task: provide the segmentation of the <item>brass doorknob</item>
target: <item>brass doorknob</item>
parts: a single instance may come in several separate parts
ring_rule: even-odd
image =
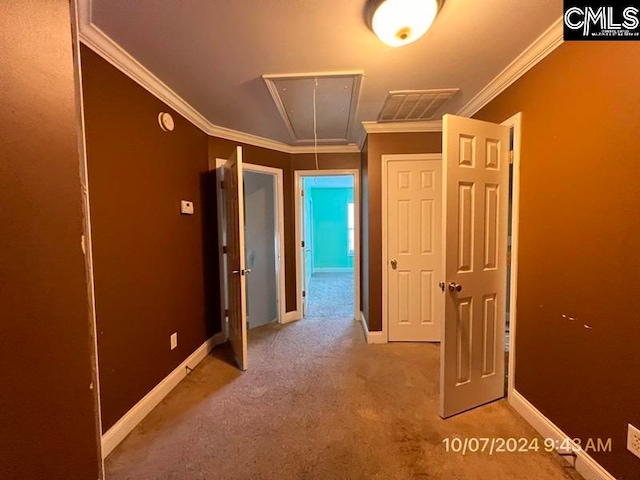
[[[396,270],[397,268],[397,260],[393,259],[395,260],[391,260],[390,264],[391,264],[392,269]]]
[[[454,282],[450,282],[448,286],[450,291],[453,292],[460,292],[462,289],[462,285],[458,284]]]

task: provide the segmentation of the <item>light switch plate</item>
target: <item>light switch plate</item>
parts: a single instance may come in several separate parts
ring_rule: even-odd
[[[183,200],[181,202],[181,213],[187,215],[193,215],[194,213],[194,207],[193,202],[189,201]]]
[[[171,350],[175,349],[177,346],[178,341],[177,336],[177,332],[176,332],[172,334],[170,338],[170,342]]]

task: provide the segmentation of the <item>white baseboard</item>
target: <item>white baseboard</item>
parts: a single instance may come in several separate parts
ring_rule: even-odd
[[[365,337],[368,344],[384,344],[388,343],[387,337],[384,332],[378,331],[371,332],[369,331],[367,322],[363,312],[360,312],[360,319]]]
[[[551,438],[562,443],[568,436],[538,410],[516,390],[512,390],[509,400],[510,405],[544,438]],[[610,474],[587,453],[583,451],[578,451],[576,458],[575,469],[587,480],[615,480],[615,478]]]
[[[102,436],[102,455],[105,459],[115,448],[184,378],[187,374],[186,366],[191,369],[195,368],[209,353],[215,346],[223,343],[227,340],[222,332],[211,337],[184,361],[131,409],[114,425]]]
[[[316,273],[352,273],[354,272],[354,268],[314,268],[313,271],[314,275]]]
[[[296,310],[297,311],[286,312],[283,319],[282,323],[285,324],[300,320],[302,317],[302,315],[300,311]]]

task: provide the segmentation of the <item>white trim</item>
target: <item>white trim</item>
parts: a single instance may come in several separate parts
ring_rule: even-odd
[[[510,86],[541,61],[563,43],[563,17],[560,17],[539,37],[513,61],[487,85],[470,101],[458,111],[457,115],[467,117],[471,117],[479,111],[496,97]]]
[[[318,154],[335,153],[360,153],[360,147],[354,143],[343,145],[318,145],[317,150]],[[295,145],[293,146],[287,146],[287,151],[284,153],[297,154],[307,154],[316,152],[316,148],[312,145]]]
[[[388,295],[388,288],[387,273],[388,267],[387,234],[388,228],[387,221],[388,217],[387,208],[388,195],[387,186],[388,163],[392,161],[408,161],[431,160],[442,161],[443,153],[423,153],[421,154],[394,154],[382,155],[381,160],[382,167],[381,178],[381,200],[382,236],[381,240],[382,252],[382,268],[381,272],[382,288],[382,329],[380,333],[385,339],[385,342],[388,341],[388,313],[387,309]]]
[[[213,336],[205,342],[193,353],[148,393],[114,425],[102,436],[102,455],[105,459],[114,449],[187,375],[187,368],[194,369],[209,353],[215,346],[225,342],[226,338],[222,332]]]
[[[304,284],[302,276],[302,265],[303,259],[301,254],[300,256],[302,232],[300,205],[302,197],[301,194],[301,181],[302,177],[311,176],[329,176],[352,175],[354,178],[354,208],[356,213],[355,218],[355,231],[354,274],[355,299],[354,306],[353,318],[357,319],[360,309],[360,284],[361,280],[360,265],[360,240],[361,236],[360,227],[360,213],[361,209],[360,192],[360,173],[358,169],[327,169],[325,170],[298,170],[294,171],[294,208],[295,230],[296,288],[297,293],[296,300],[296,311],[298,318],[302,318],[303,314],[303,304],[302,289]]]
[[[524,396],[514,389],[509,399],[509,403],[544,439],[549,438],[555,440],[557,445],[569,437],[558,427],[529,402]],[[577,451],[575,466],[577,472],[583,476],[585,480],[615,480],[615,478],[610,474],[587,453],[583,450]]]
[[[363,312],[361,310],[360,315],[359,321],[361,322],[363,331],[367,344],[384,344],[388,343],[387,338],[383,333],[378,331],[372,332],[369,331],[367,322]]]
[[[316,273],[352,273],[354,272],[354,268],[320,268],[314,267],[313,271],[314,275]]]
[[[312,153],[316,150],[313,146],[296,146],[255,135],[215,125],[208,120],[180,96],[171,89],[92,22],[92,0],[80,0],[77,2],[79,15],[79,35],[81,42],[194,124],[209,135],[220,138],[291,154]],[[456,114],[471,117],[564,42],[562,16]],[[441,131],[441,122],[382,122],[368,121],[361,123],[367,133],[417,132],[428,132]],[[360,135],[357,142],[344,145],[318,145],[318,153],[360,153],[367,135]]]
[[[277,255],[278,261],[276,266],[278,305],[278,322],[282,324],[287,323],[286,316],[286,294],[285,271],[285,245],[284,222],[284,190],[283,179],[284,175],[282,169],[247,163],[243,163],[243,171],[247,171],[266,174],[274,176],[275,206],[274,204],[278,249]],[[217,183],[216,187],[218,198],[218,217],[220,222],[224,217],[224,211],[222,207],[224,200],[223,194],[220,188],[220,183],[223,171],[221,168],[226,164],[226,159],[215,158],[215,163],[211,158],[209,161],[209,170],[216,169],[217,175]],[[222,310],[226,309],[226,275],[221,275],[221,295],[225,294],[225,299],[222,303]],[[226,265],[221,248],[220,250],[220,265]],[[219,235],[220,248],[223,244],[223,236]]]
[[[213,124],[191,105],[133,57],[129,53],[92,22],[92,0],[78,0],[77,5],[79,16],[79,37],[81,42],[159,99],[168,105],[208,135],[237,142],[291,154],[310,153],[315,151],[314,146],[293,146],[282,142],[251,134],[219,126]],[[345,145],[327,145],[318,147],[318,153],[351,153],[360,151],[357,145],[353,143]]]
[[[111,64],[117,68],[161,100],[170,106],[206,133],[212,125],[203,116],[134,58],[92,22],[92,0],[78,0],[78,7],[80,14],[80,41],[93,50]]]
[[[522,113],[518,113],[501,124],[514,128],[513,143],[513,177],[511,180],[512,196],[511,241],[511,266],[509,307],[510,317],[508,380],[507,396],[510,398],[515,387],[516,362],[515,364],[516,352],[515,347],[517,311],[517,289],[518,267],[519,243],[520,184],[521,153],[522,137]]]
[[[395,122],[362,121],[362,125],[367,133],[412,133],[435,132],[442,132],[442,120],[436,121],[417,121]]]
[[[360,130],[360,134],[357,141],[357,145],[361,153],[364,148],[366,143],[368,133],[364,127],[363,125]]]

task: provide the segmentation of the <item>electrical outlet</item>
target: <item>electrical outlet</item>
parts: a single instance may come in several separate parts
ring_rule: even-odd
[[[177,347],[178,341],[177,335],[178,336],[177,332],[175,333],[173,333],[170,337],[170,344],[171,350],[175,349]]]
[[[640,458],[640,430],[629,423],[628,428],[628,433],[627,446],[628,450],[638,457]]]
[[[193,202],[184,200],[182,200],[181,203],[181,213],[185,215],[193,215],[194,213],[194,207]]]

